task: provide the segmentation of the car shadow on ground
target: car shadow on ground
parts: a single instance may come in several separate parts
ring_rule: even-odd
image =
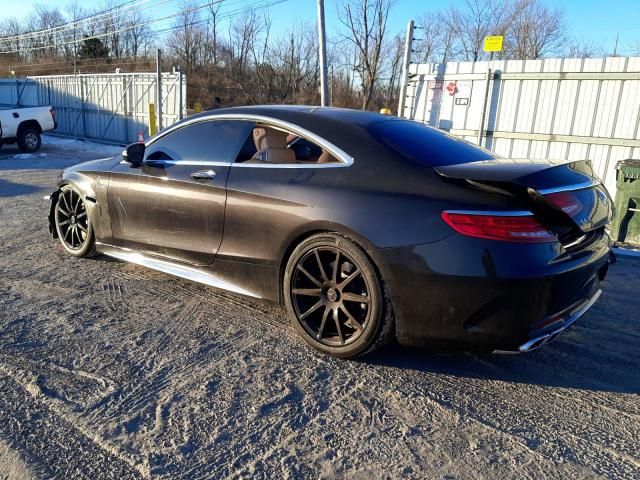
[[[43,190],[42,187],[37,186],[28,184],[16,183],[4,179],[0,179],[0,198],[5,198],[29,194]]]
[[[608,377],[606,372],[594,372],[594,366],[585,358],[583,349],[576,349],[575,355],[569,351],[561,355],[556,351],[544,351],[554,348],[551,343],[542,350],[521,355],[479,354],[467,352],[435,352],[431,350],[404,347],[396,345],[391,345],[361,361],[369,364],[417,372],[425,372],[461,378],[507,382],[594,391],[601,391],[631,394],[640,394],[640,379],[638,373],[638,365],[625,367],[624,371],[618,368]],[[615,365],[615,358],[611,358],[611,362]]]
[[[427,349],[408,348],[393,344],[361,360],[365,363],[416,372],[426,372],[470,379],[480,379],[586,390],[634,394],[640,394],[640,318],[637,292],[640,285],[640,260],[624,260],[611,267],[609,277],[603,284],[604,293],[599,301],[572,327],[554,341],[535,351],[519,355],[489,354],[477,354],[466,352],[438,352]]]

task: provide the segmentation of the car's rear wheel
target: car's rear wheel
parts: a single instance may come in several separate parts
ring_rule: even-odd
[[[91,222],[87,211],[85,202],[80,192],[71,185],[65,185],[61,189],[56,201],[55,212],[55,222],[57,233],[62,245],[68,253],[78,257],[89,257],[95,253],[95,239]]]
[[[332,233],[322,233],[306,239],[294,249],[287,264],[284,277],[285,302],[293,325],[302,337],[313,347],[325,353],[342,358],[350,358],[370,352],[385,343],[392,335],[393,316],[386,292],[373,264],[359,246],[344,236]]]
[[[39,150],[41,146],[41,136],[39,131],[33,128],[25,128],[19,135],[17,141],[19,149],[23,152],[31,153],[35,152]]]

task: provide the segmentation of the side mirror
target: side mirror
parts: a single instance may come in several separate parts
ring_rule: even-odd
[[[141,143],[133,143],[127,146],[125,150],[122,152],[122,156],[125,161],[131,164],[131,166],[140,166],[143,162],[145,150],[145,144],[140,142]]]

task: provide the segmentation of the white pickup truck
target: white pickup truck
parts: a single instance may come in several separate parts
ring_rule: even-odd
[[[41,107],[34,107],[0,110],[0,145],[17,143],[19,148],[23,152],[27,152],[31,153],[39,150],[41,145],[41,133],[55,129],[57,127],[55,109],[50,106],[43,106]]]

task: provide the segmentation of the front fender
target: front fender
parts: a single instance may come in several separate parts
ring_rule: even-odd
[[[50,203],[50,208],[48,217],[49,225],[49,230],[53,238],[58,238],[57,231],[55,225],[55,208],[62,188],[67,185],[72,185],[76,190],[80,192],[85,204],[89,218],[94,227],[94,231],[97,238],[102,236],[103,226],[97,220],[102,217],[97,211],[98,207],[98,195],[96,194],[95,181],[94,176],[72,171],[64,171],[61,175],[58,181],[58,189],[49,195]]]

